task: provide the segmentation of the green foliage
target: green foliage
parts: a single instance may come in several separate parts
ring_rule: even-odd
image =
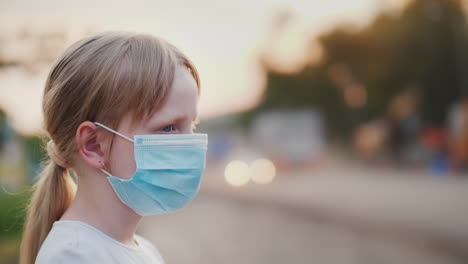
[[[29,201],[30,193],[28,192],[24,192],[12,194],[0,192],[0,197],[0,263],[17,263],[19,249],[27,203]]]
[[[0,211],[2,212],[0,215],[0,240],[6,240],[20,235],[22,230],[26,207],[30,196],[30,192],[24,192],[11,194],[2,192],[0,195]]]

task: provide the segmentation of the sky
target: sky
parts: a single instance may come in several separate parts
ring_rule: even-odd
[[[69,44],[81,38],[87,28],[94,31],[107,30],[128,30],[149,33],[163,37],[177,46],[193,60],[199,71],[202,79],[202,93],[199,104],[199,110],[202,119],[245,110],[254,106],[259,100],[265,85],[264,74],[257,62],[259,54],[267,50],[280,70],[298,69],[305,61],[304,51],[307,47],[309,38],[330,29],[338,23],[347,23],[358,26],[366,25],[381,9],[397,10],[406,0],[293,0],[287,1],[265,0],[239,0],[233,1],[211,0],[183,1],[108,0],[96,1],[89,0],[73,1],[45,0],[40,1],[8,0],[0,0],[0,31],[7,35],[21,29],[27,29],[35,31],[67,31]],[[18,68],[12,68],[0,72],[0,106],[6,110],[14,127],[23,134],[37,133],[41,126],[42,119],[40,106],[43,87],[49,68],[45,67],[33,76]],[[272,26],[280,10],[286,10],[294,17],[283,31],[274,31]]]

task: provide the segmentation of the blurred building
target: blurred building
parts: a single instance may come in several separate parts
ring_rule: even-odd
[[[252,125],[252,138],[256,145],[270,158],[277,164],[284,167],[300,166],[306,164],[311,164],[322,159],[325,146],[324,121],[320,113],[311,109],[297,110],[284,110],[278,109],[259,113],[254,119]]]

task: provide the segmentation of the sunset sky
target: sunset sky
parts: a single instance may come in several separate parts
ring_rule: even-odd
[[[257,101],[264,85],[263,74],[256,61],[260,52],[269,51],[280,69],[293,69],[304,61],[303,53],[307,38],[329,29],[337,23],[349,23],[360,27],[370,20],[379,10],[386,9],[396,10],[406,0],[299,0],[285,1],[261,0],[211,1],[207,0],[187,1],[123,1],[119,0],[107,1],[69,1],[47,0],[40,1],[2,0],[0,4],[0,30],[6,35],[21,29],[27,29],[41,31],[67,31],[69,35],[69,44],[81,38],[86,28],[95,31],[116,29],[151,33],[163,37],[176,45],[189,55],[195,63],[201,73],[203,89],[199,107],[202,119],[245,109],[253,106]],[[14,126],[23,133],[36,133],[40,127],[42,119],[40,112],[41,95],[48,68],[44,67],[39,74],[31,76],[18,69],[13,68],[0,72],[0,107],[6,109]],[[295,17],[282,32],[273,33],[272,27],[275,16],[281,10],[287,10]]]

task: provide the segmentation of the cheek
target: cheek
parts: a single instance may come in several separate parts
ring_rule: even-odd
[[[118,142],[114,142],[111,153],[111,172],[114,176],[125,179],[130,179],[133,175],[136,169],[136,166],[134,158],[134,151],[133,144],[129,142],[122,142],[122,140],[118,140]]]

